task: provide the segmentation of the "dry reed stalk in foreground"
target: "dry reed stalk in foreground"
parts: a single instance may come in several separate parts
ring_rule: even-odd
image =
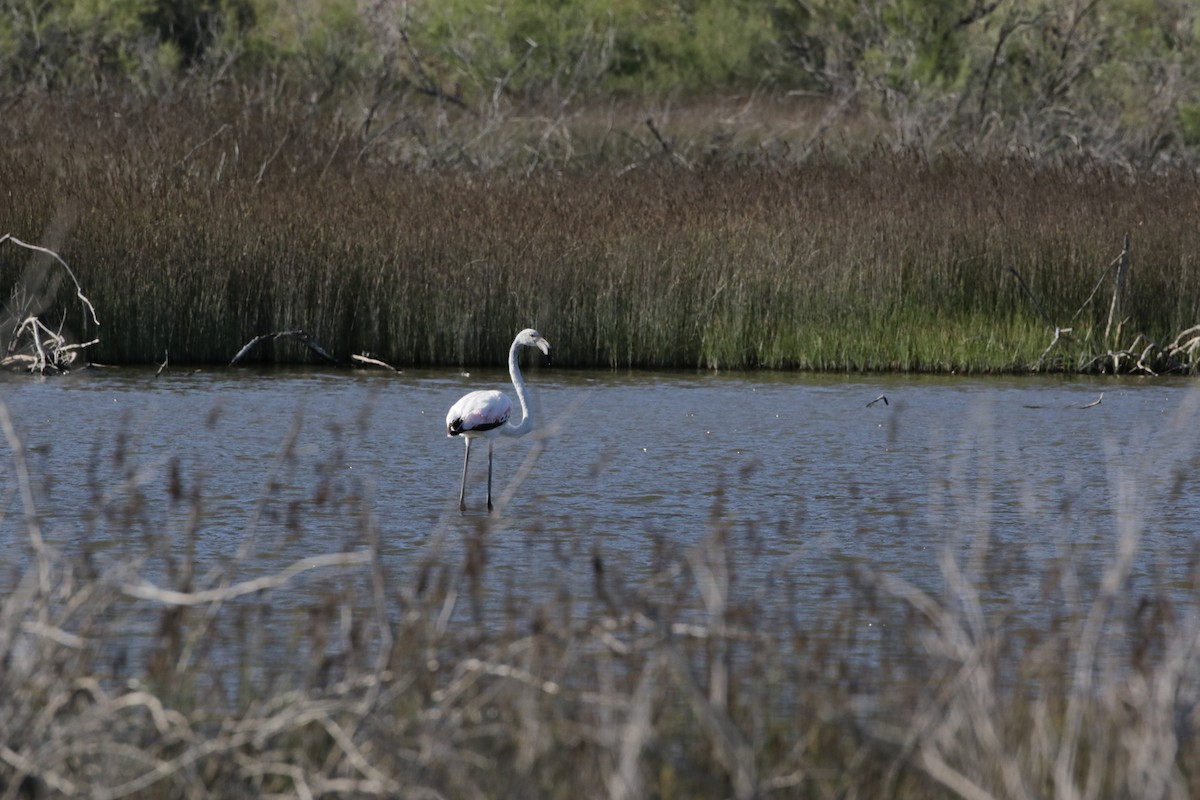
[[[973,508],[946,508],[961,525],[940,554],[941,586],[920,587],[862,561],[819,588],[796,566],[820,553],[806,548],[763,569],[762,532],[725,512],[719,492],[704,536],[685,546],[665,531],[645,543],[649,570],[637,579],[597,542],[587,553],[591,591],[564,572],[560,589],[541,594],[489,572],[491,542],[523,525],[502,512],[540,454],[541,438],[501,498],[500,515],[458,528],[437,526],[424,552],[399,565],[383,561],[370,503],[345,497],[348,548],[264,570],[255,553],[271,534],[274,476],[294,455],[294,441],[284,440],[235,557],[203,575],[192,547],[204,529],[203,498],[140,478],[138,486],[170,496],[187,511],[182,529],[164,525],[129,556],[105,561],[50,546],[41,527],[33,476],[1,403],[28,551],[0,608],[0,796],[137,797],[748,797],[809,795],[898,797],[1188,797],[1200,754],[1194,730],[1200,655],[1200,617],[1184,595],[1130,595],[1131,569],[1144,544],[1145,506],[1160,503],[1195,471],[1197,392],[1159,433],[1164,443],[1149,464],[1114,464],[1115,540],[1112,561],[1094,581],[1068,551],[1041,565],[1042,599],[1036,627],[1021,625],[1024,606],[1006,606],[1008,573],[986,569],[998,545]],[[125,503],[146,504],[130,488],[96,496],[114,514]],[[864,619],[879,633],[862,638]],[[735,480],[753,481],[752,466]]]

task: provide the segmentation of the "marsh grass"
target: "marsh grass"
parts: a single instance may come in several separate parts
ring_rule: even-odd
[[[1060,555],[1037,562],[1001,546],[987,516],[989,482],[979,477],[928,492],[950,521],[936,581],[924,586],[857,558],[815,580],[807,562],[824,556],[815,548],[769,553],[760,524],[731,515],[718,491],[702,535],[656,530],[632,563],[593,540],[539,566],[536,581],[499,573],[488,557],[498,539],[538,520],[486,516],[461,525],[435,524],[424,547],[399,560],[386,558],[369,491],[345,478],[343,445],[303,457],[289,432],[258,486],[247,488],[248,521],[232,557],[206,561],[196,541],[217,532],[207,514],[203,475],[131,459],[121,440],[98,447],[86,536],[76,539],[43,523],[43,504],[54,502],[3,408],[10,550],[0,622],[0,791],[3,796],[168,797],[820,797],[1191,797],[1196,788],[1199,633],[1195,542],[1168,555],[1188,564],[1182,584],[1155,582],[1138,573],[1151,509],[1190,489],[1200,460],[1194,424],[1200,393],[1193,392],[1152,434],[1161,441],[1140,464],[1113,459],[1111,530],[1097,536],[1108,557],[1080,553],[1072,543],[1070,503],[1048,511],[1041,527]],[[332,509],[343,519],[339,540],[317,550],[304,536],[306,517]],[[280,537],[305,544],[306,555],[286,566],[273,554]],[[534,435],[526,465],[532,467],[552,426]],[[283,490],[309,474],[310,490]],[[117,546],[97,547],[106,533]]]
[[[927,154],[877,145],[800,146],[821,125],[818,113],[799,107],[767,128],[753,115],[675,113],[660,121],[669,154],[632,114],[579,113],[550,126],[572,147],[555,155],[537,118],[412,110],[388,136],[363,143],[348,119],[311,109],[218,102],[132,102],[115,113],[90,100],[61,104],[45,99],[16,104],[4,124],[9,145],[0,156],[0,182],[7,187],[5,225],[28,242],[52,229],[106,323],[92,358],[112,363],[226,363],[255,335],[305,329],[341,360],[365,351],[396,365],[496,364],[513,330],[532,324],[553,333],[561,366],[953,371],[1112,370],[1111,350],[1154,345],[1153,370],[1191,369],[1194,360],[1161,357],[1170,340],[1200,321],[1196,180],[1185,174],[1133,175],[1083,161],[1043,160],[1015,153]],[[1119,340],[1101,341],[1113,285],[1111,265],[1127,232],[1131,237],[1131,272],[1122,310]],[[301,346],[283,342],[256,354],[263,360],[303,361],[311,357]],[[7,288],[20,272],[16,254],[0,251],[0,274]],[[1051,350],[1054,328],[1072,328]]]

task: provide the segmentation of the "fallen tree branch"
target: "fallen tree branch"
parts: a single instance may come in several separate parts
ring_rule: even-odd
[[[5,326],[14,325],[9,340],[0,343],[0,349],[6,354],[0,360],[0,366],[24,365],[29,371],[44,374],[49,371],[66,372],[76,359],[80,350],[100,341],[96,339],[80,344],[68,344],[62,329],[66,319],[65,313],[57,331],[45,324],[39,316],[53,300],[54,289],[43,286],[44,272],[39,268],[28,269],[18,285],[26,298],[20,305],[21,310],[11,310]],[[74,284],[76,297],[81,301],[84,311],[84,329],[90,316],[91,323],[100,325],[95,309],[69,265],[54,251],[42,246],[27,243],[7,233],[0,236],[0,245],[10,242],[15,245],[50,257],[60,265]],[[57,280],[50,282],[50,286],[57,286]]]
[[[340,363],[337,359],[327,352],[322,345],[307,332],[302,330],[293,330],[258,335],[241,348],[228,365],[232,366],[243,358],[260,343],[268,340],[273,341],[283,338],[289,338],[297,340],[329,362],[336,364]]]
[[[1157,377],[1157,373],[1151,368],[1147,362],[1147,358],[1150,356],[1151,352],[1159,349],[1156,343],[1150,342],[1144,349],[1136,362],[1135,369],[1142,371],[1152,376]]]
[[[1197,366],[1196,361],[1197,354],[1200,349],[1200,325],[1196,325],[1179,333],[1173,342],[1165,348],[1164,352],[1167,357],[1177,361],[1183,356],[1189,363],[1190,370],[1195,371]],[[1186,341],[1182,340],[1188,336],[1192,337]]]
[[[1071,332],[1073,328],[1061,328],[1053,326],[1054,334],[1051,342],[1039,357],[1036,363],[1037,366],[1040,366],[1051,351],[1058,343],[1063,335]]]
[[[49,328],[35,316],[28,316],[17,328],[9,345],[10,349],[14,347],[23,335],[28,334],[30,353],[11,353],[0,360],[0,366],[27,365],[29,371],[44,374],[48,371],[67,372],[75,360],[79,351],[98,342],[98,338],[84,343],[68,344],[60,331],[56,332]]]
[[[403,371],[381,360],[371,357],[365,354],[352,354],[350,358],[353,363],[357,365],[370,366],[383,368],[398,373]]]
[[[47,248],[26,243],[7,233],[0,237],[0,246],[9,240],[16,245],[51,256],[63,267],[74,284],[76,289],[76,295],[90,313],[93,323],[99,326],[99,322],[94,307],[91,302],[83,293],[80,283],[66,262],[55,252]]]

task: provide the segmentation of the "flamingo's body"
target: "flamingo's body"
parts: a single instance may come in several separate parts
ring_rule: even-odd
[[[529,431],[533,423],[524,382],[519,367],[519,351],[521,347],[536,347],[548,356],[551,345],[534,329],[525,329],[518,334],[511,345],[509,355],[509,372],[520,404],[522,415],[519,422],[510,422],[514,404],[504,393],[494,390],[473,391],[465,395],[450,408],[446,420],[448,436],[463,436],[465,444],[464,462],[459,504],[461,510],[465,510],[465,488],[471,443],[474,438],[485,437],[489,439],[488,492],[487,507],[492,511],[492,471],[494,438],[498,435],[519,436]]]

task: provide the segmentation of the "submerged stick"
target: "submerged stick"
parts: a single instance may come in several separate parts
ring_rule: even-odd
[[[369,356],[365,354],[352,354],[350,358],[354,364],[360,364],[364,366],[374,366],[390,370],[397,373],[403,372],[401,370],[381,360]]]
[[[326,351],[321,344],[307,332],[302,330],[292,330],[258,335],[240,349],[230,362],[231,367],[244,357],[256,346],[263,341],[268,340],[273,341],[282,338],[291,338],[301,342],[311,350],[330,362],[335,364],[339,364],[338,360]]]

